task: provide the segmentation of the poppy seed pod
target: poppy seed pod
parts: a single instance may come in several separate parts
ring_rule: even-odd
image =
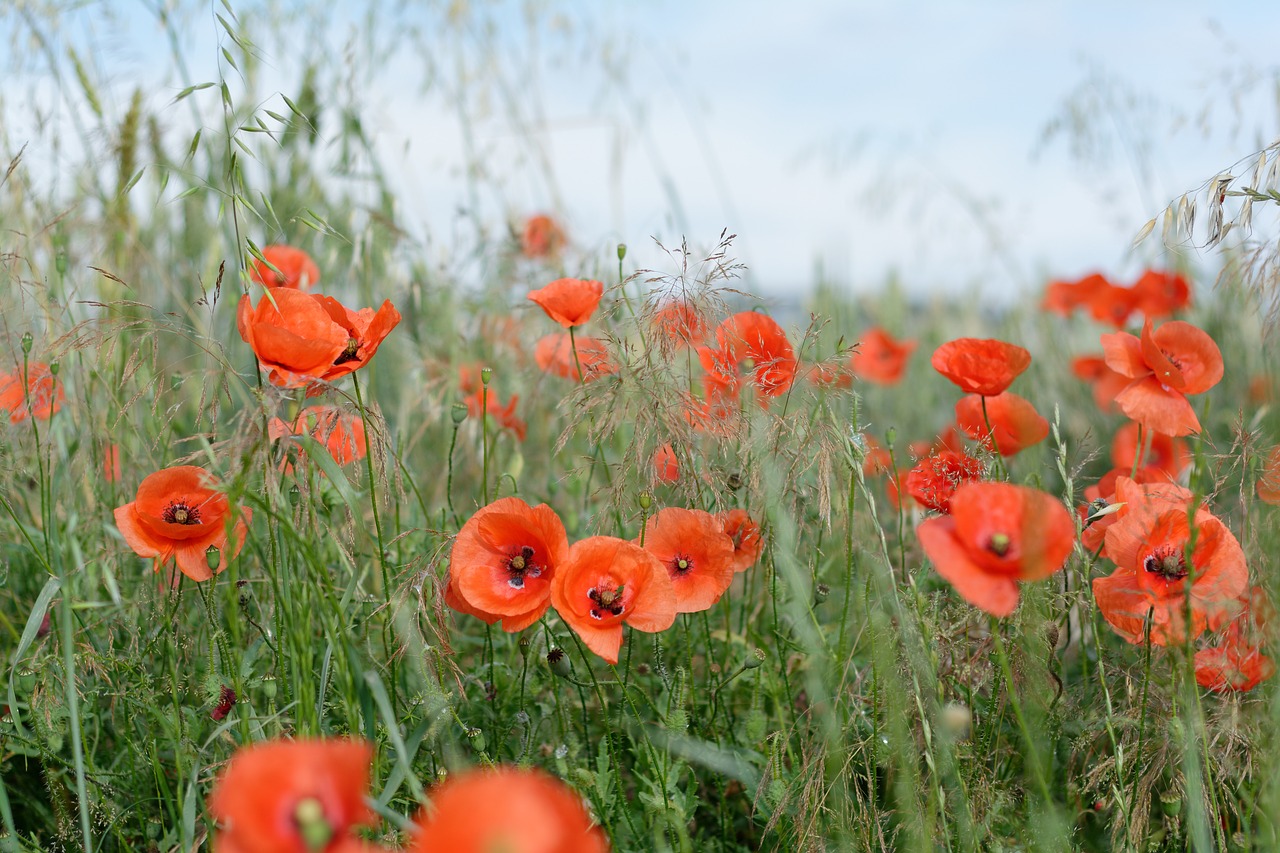
[[[553,648],[546,654],[546,661],[552,673],[557,676],[563,678],[569,677],[571,673],[571,664],[564,650],[559,648]]]

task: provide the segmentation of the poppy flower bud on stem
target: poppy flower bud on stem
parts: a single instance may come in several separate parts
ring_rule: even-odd
[[[527,636],[522,635],[518,642],[518,647],[522,658],[527,658],[532,644],[531,639]]]
[[[894,427],[890,427],[886,430],[885,434],[886,446],[892,447],[896,441],[896,430]]]
[[[652,504],[652,497],[651,493],[647,491],[644,491],[639,494],[638,500],[640,507],[644,510],[648,510]]]
[[[619,243],[617,246],[617,256],[619,261],[624,260],[627,253],[627,246],[623,243]]]
[[[29,332],[27,332],[22,335],[21,342],[21,348],[25,356],[31,352],[33,345],[33,335]]]
[[[205,552],[206,561],[211,571],[217,572],[221,562],[221,550],[215,545],[210,545]]]
[[[49,371],[52,376],[57,376],[59,372],[60,368],[60,364],[58,361],[54,361],[49,364]]]
[[[292,507],[297,507],[300,500],[300,489],[295,485],[288,490],[288,499]]]
[[[263,693],[268,700],[274,700],[277,694],[278,684],[275,676],[268,674],[263,677],[261,684]]]
[[[462,403],[456,403],[452,405],[451,413],[451,417],[455,426],[460,425],[467,417],[468,413],[467,406]]]
[[[486,386],[489,385],[493,372],[492,368],[487,366],[482,368],[480,373],[482,384]]]

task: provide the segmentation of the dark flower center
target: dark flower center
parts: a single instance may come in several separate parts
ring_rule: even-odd
[[[588,598],[598,606],[590,609],[590,615],[595,619],[603,619],[605,612],[615,616],[620,616],[624,611],[623,599],[624,585],[620,584],[616,589],[601,591],[593,587],[588,592]]]
[[[1009,535],[1002,533],[995,533],[991,537],[987,544],[987,550],[999,557],[1003,557],[1007,555],[1012,544]]]
[[[358,339],[353,337],[349,338],[344,349],[337,359],[333,363],[335,366],[340,365],[357,359],[357,353],[359,349],[360,343]]]
[[[182,501],[172,501],[162,513],[162,517],[165,522],[186,525],[200,524],[200,510]]]
[[[1181,551],[1166,546],[1151,553],[1144,561],[1143,566],[1146,571],[1158,575],[1167,580],[1178,580],[1186,577],[1188,573],[1184,555]]]
[[[526,577],[539,578],[545,568],[532,562],[535,555],[535,548],[525,545],[507,560],[507,568],[510,575],[508,585],[515,589],[523,589]]]
[[[677,554],[670,562],[671,571],[677,575],[684,575],[693,570],[693,562],[691,558],[686,555],[681,554]]]

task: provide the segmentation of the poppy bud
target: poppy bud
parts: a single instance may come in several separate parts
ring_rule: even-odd
[[[55,267],[60,277],[61,276],[65,276],[68,266],[67,256],[65,251],[60,251],[57,252],[55,259]]]
[[[269,674],[262,677],[261,685],[263,693],[269,701],[274,700],[277,694],[278,682],[274,675]]]
[[[49,364],[49,371],[52,376],[57,376],[60,369],[60,365],[58,361],[54,361]]]
[[[756,647],[743,663],[743,668],[748,670],[758,668],[765,662],[767,655],[763,649]]]
[[[28,354],[31,352],[33,345],[33,335],[29,332],[27,332],[22,335],[21,342],[21,347],[24,355]]]
[[[451,415],[452,421],[455,425],[460,425],[466,418],[468,414],[467,406],[462,403],[454,403],[451,409]]]
[[[546,654],[546,660],[549,667],[554,674],[560,677],[568,677],[571,672],[571,667],[569,659],[563,649],[553,648]]]
[[[644,491],[639,494],[638,501],[642,509],[646,510],[650,508],[652,504],[652,496],[648,491]]]
[[[17,687],[24,695],[30,693],[34,690],[36,679],[34,670],[24,667],[17,672]]]
[[[482,383],[485,387],[489,385],[493,372],[491,367],[486,366],[482,368],[480,373]]]
[[[617,246],[617,256],[619,261],[622,261],[625,257],[627,253],[627,246],[623,243],[619,243]]]
[[[889,427],[886,431],[885,435],[886,445],[892,447],[896,441],[896,429],[893,427]]]
[[[215,572],[219,569],[221,561],[221,550],[215,545],[211,545],[205,550],[206,561],[211,571]]]
[[[292,507],[296,507],[300,500],[300,489],[295,485],[288,490],[288,499]]]
[[[522,658],[527,658],[532,642],[528,636],[522,635],[518,642],[518,647]]]
[[[484,751],[486,743],[483,732],[480,728],[475,727],[471,727],[466,730],[465,735],[473,744],[476,749],[482,752]]]
[[[830,592],[830,587],[824,583],[818,583],[814,589],[814,596],[815,604],[821,604],[826,600]]]

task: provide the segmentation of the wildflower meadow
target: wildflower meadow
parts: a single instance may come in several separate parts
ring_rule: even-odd
[[[1280,701],[1274,651],[1280,534],[1280,449],[1268,210],[1280,199],[1274,145],[1116,234],[1117,247],[1134,244],[1130,274],[1062,270],[1008,301],[913,297],[891,285],[857,297],[817,281],[793,304],[749,291],[732,228],[661,246],[656,265],[635,262],[643,232],[620,239],[565,220],[552,204],[414,238],[354,92],[324,74],[335,58],[267,51],[237,3],[219,0],[180,24],[163,2],[150,12],[158,50],[181,72],[178,26],[209,29],[222,73],[160,94],[106,89],[96,59],[59,40],[59,12],[21,3],[10,22],[59,75],[48,94],[58,115],[24,136],[0,132],[0,851],[213,851],[217,853],[978,850],[1280,850]],[[263,90],[263,66],[300,62],[296,90]],[[465,2],[443,17],[454,40],[472,35]],[[503,191],[477,167],[468,177],[478,197]],[[62,150],[56,181],[36,161]],[[460,87],[460,110],[482,100]]]

